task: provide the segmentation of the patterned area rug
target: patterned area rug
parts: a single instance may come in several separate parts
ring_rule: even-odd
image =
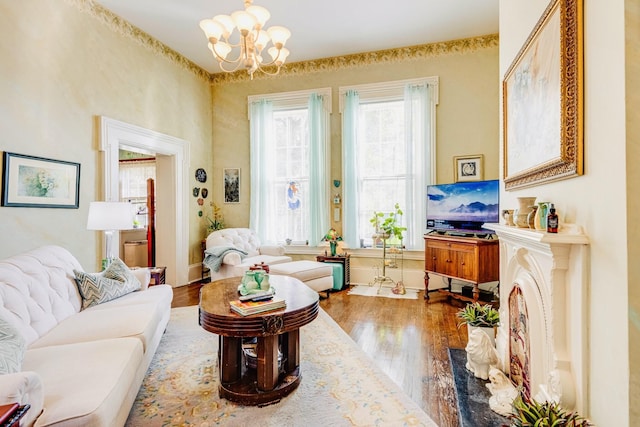
[[[381,287],[377,285],[367,286],[369,285],[356,285],[349,290],[348,295],[374,296],[390,298],[403,299],[417,299],[419,290],[413,289],[406,289],[406,294],[395,294],[390,290],[393,288],[383,286]]]
[[[237,405],[218,397],[217,336],[204,331],[198,324],[197,306],[172,309],[171,319],[126,423],[127,426],[213,426],[217,425],[248,426],[437,426],[426,413],[414,402],[362,352],[346,333],[321,309],[317,320],[302,328],[300,336],[302,381],[299,387],[281,402],[261,408]]]

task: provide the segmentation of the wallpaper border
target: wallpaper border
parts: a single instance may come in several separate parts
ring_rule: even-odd
[[[285,64],[278,76],[297,76],[322,72],[342,70],[375,64],[411,61],[447,55],[471,53],[480,50],[499,46],[499,38],[497,34],[487,35],[463,39],[425,44],[407,47],[391,49]],[[130,38],[146,48],[165,57],[175,64],[203,79],[215,85],[248,81],[250,76],[243,70],[232,73],[210,73],[196,64],[140,29],[92,0],[64,0],[97,19],[117,33]],[[254,74],[254,79],[272,79],[277,77],[266,75],[259,72]]]

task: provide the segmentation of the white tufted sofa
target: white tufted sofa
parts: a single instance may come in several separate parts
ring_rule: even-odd
[[[214,231],[207,237],[205,246],[207,250],[216,247],[231,247],[243,250],[248,254],[244,257],[238,252],[227,253],[223,258],[219,271],[211,271],[211,281],[231,277],[242,276],[249,268],[255,264],[265,263],[270,266],[276,264],[291,262],[292,258],[283,254],[286,252],[283,246],[278,246],[262,245],[258,236],[253,230],[246,228],[229,228]]]
[[[25,339],[26,345],[20,371],[0,375],[0,404],[15,402],[32,405],[20,425],[51,426],[123,426],[169,319],[173,288],[168,285],[158,285],[147,288],[150,276],[147,269],[133,270],[143,285],[143,289],[81,311],[81,297],[74,279],[74,269],[81,271],[81,266],[74,256],[65,249],[58,246],[46,246],[0,261],[0,318]]]

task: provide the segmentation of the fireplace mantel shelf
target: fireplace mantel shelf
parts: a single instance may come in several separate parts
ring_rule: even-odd
[[[549,245],[560,244],[589,244],[589,239],[587,235],[583,233],[582,228],[575,224],[563,224],[558,233],[548,233],[543,231],[504,225],[500,224],[486,224],[482,227],[493,230],[501,237],[510,237],[514,239],[528,241],[532,243],[540,243]]]

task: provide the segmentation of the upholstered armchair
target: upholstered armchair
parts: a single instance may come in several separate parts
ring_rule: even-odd
[[[211,281],[229,277],[242,276],[252,265],[263,263],[270,265],[291,262],[291,258],[285,255],[285,250],[283,246],[275,245],[262,245],[259,238],[255,232],[247,228],[227,228],[212,232],[206,239],[204,265],[211,270]]]

